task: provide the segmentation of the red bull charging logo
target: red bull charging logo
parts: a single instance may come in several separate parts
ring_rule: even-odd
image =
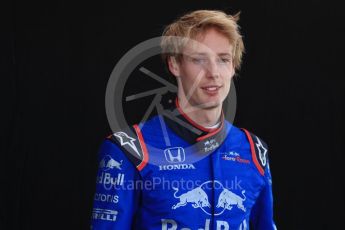
[[[176,209],[185,206],[189,205],[194,208],[199,208],[208,215],[212,215],[219,216],[227,210],[231,210],[235,207],[244,212],[246,212],[246,209],[244,205],[244,201],[246,200],[245,192],[246,191],[242,189],[241,196],[236,194],[223,186],[219,181],[216,180],[212,181],[207,181],[203,183],[199,186],[191,190],[181,194],[177,195],[179,193],[179,189],[175,187],[172,188],[175,190],[174,194],[174,198],[178,199],[178,202],[172,206],[172,209]],[[211,214],[211,205],[209,201],[208,195],[205,190],[211,186],[217,186],[221,191],[219,195],[217,200],[217,204],[215,209],[215,213]]]

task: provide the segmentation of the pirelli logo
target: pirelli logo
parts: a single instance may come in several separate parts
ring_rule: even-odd
[[[115,222],[117,217],[118,211],[105,209],[95,208],[94,207],[92,214],[92,218],[95,220],[101,220]]]

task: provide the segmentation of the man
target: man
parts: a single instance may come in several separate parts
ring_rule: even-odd
[[[275,229],[273,218],[273,207],[270,170],[268,164],[267,147],[263,141],[246,130],[237,128],[223,118],[222,105],[229,92],[232,77],[240,67],[242,53],[244,48],[237,24],[238,16],[231,16],[219,11],[200,10],[186,14],[167,27],[164,32],[161,44],[164,58],[171,73],[176,78],[178,87],[177,96],[172,100],[167,96],[162,99],[162,113],[141,124],[116,132],[105,140],[100,150],[100,166],[97,178],[97,186],[92,217],[92,229],[163,229],[167,230],[188,229],[265,229]]]

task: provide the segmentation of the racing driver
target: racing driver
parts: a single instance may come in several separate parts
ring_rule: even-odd
[[[267,145],[258,137],[245,129],[237,128],[224,118],[223,103],[229,93],[232,77],[239,70],[244,46],[237,22],[239,15],[232,16],[218,10],[197,10],[184,15],[166,27],[161,40],[162,55],[169,71],[177,81],[177,93],[163,95],[161,99],[161,112],[148,120],[116,132],[105,139],[101,146],[99,156],[99,168],[97,177],[91,228],[99,230],[112,229],[126,230],[131,229],[149,230],[212,229],[226,230],[230,229],[243,230],[247,229],[264,230],[276,229],[273,219],[273,205],[271,176],[269,166]]]

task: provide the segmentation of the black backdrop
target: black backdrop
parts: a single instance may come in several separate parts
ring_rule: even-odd
[[[275,218],[279,229],[341,229],[344,224],[344,178],[342,169],[344,150],[344,27],[339,4],[317,0],[303,1],[292,0],[238,1],[176,1],[156,3],[140,1],[102,1],[71,3],[67,1],[28,1],[21,3],[14,1],[2,7],[1,64],[1,185],[1,229],[88,229],[95,183],[97,149],[103,138],[110,132],[105,113],[104,98],[107,81],[115,64],[130,48],[142,41],[160,35],[163,27],[184,12],[195,9],[221,9],[231,13],[242,11],[240,23],[246,44],[246,52],[242,69],[235,83],[237,91],[238,103],[235,125],[247,128],[263,138],[270,146],[271,169],[273,174],[275,203]],[[135,121],[135,110],[128,108],[129,120]],[[139,88],[146,82],[132,83]]]

